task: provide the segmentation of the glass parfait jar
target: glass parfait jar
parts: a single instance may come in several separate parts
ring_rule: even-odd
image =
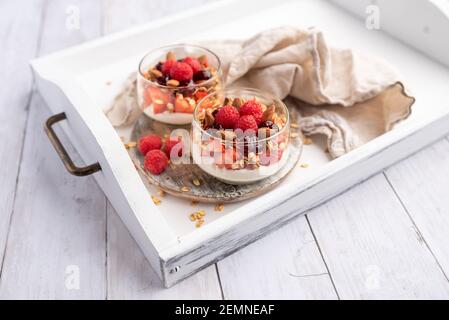
[[[221,90],[222,86],[222,79],[221,62],[217,55],[205,48],[193,45],[182,44],[162,47],[151,51],[144,56],[139,64],[137,76],[137,86],[138,102],[140,107],[146,115],[158,121],[170,124],[175,124],[179,125],[191,123],[193,116],[193,112],[197,104],[202,98],[211,93]],[[170,72],[164,68],[164,63],[169,60],[173,60],[173,62],[185,62],[187,57],[192,58],[200,63],[201,68],[196,68],[191,79],[180,81],[170,78]]]
[[[234,184],[248,184],[264,179],[278,172],[286,162],[288,158],[290,133],[290,121],[288,109],[281,100],[258,90],[245,88],[237,88],[210,94],[200,101],[195,109],[192,125],[192,156],[195,163],[203,170],[209,174],[227,183]],[[258,103],[263,111],[263,115],[258,126],[253,129],[242,130],[238,128],[230,128],[226,129],[216,122],[215,118],[223,106],[230,105],[238,109],[248,101],[254,101]]]

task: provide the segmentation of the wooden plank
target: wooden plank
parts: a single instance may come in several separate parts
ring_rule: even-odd
[[[214,266],[207,268],[188,280],[170,289],[164,289],[159,279],[146,260],[135,242],[130,235],[110,204],[108,204],[108,221],[107,225],[108,253],[107,257],[108,275],[108,299],[115,299],[199,299],[221,299],[221,291],[216,271]],[[211,1],[204,0],[186,1],[144,1],[140,0],[128,1],[115,0],[108,1],[105,9],[104,24],[103,28],[106,34],[122,30],[137,24],[148,22],[168,14],[175,13],[188,7]]]
[[[392,167],[385,172],[387,178],[402,202],[411,218],[414,222],[416,228],[422,236],[424,242],[432,252],[447,276],[449,273],[449,214],[449,201],[448,192],[449,170],[449,142],[446,140],[442,140],[410,158]]]
[[[7,245],[3,271],[0,286],[0,297],[5,298],[41,299],[56,298],[95,298],[100,299],[106,297],[105,254],[105,222],[106,202],[104,196],[91,178],[82,179],[70,176],[64,168],[44,133],[42,126],[49,113],[39,95],[33,95],[25,139],[23,156],[17,188],[17,193]],[[99,1],[50,1],[46,10],[40,54],[81,42],[100,35],[101,18]],[[80,16],[80,29],[76,29],[76,22],[68,27],[66,19],[70,13]],[[77,155],[67,140],[62,137],[63,144],[68,147],[70,155]]]
[[[0,135],[3,141],[0,145],[0,162],[4,169],[0,171],[0,272],[1,275],[2,260],[5,248],[16,191],[16,181],[20,162],[32,87],[32,74],[26,62],[36,54],[39,44],[40,34],[44,1],[35,1],[28,4],[27,10],[23,10],[21,3],[17,1],[1,1],[0,6],[1,17],[0,22],[0,62],[0,83],[2,83],[2,90],[0,90],[0,103],[1,107],[0,118]]]
[[[151,268],[148,262],[112,207],[108,204],[108,231],[107,235],[108,251],[108,299],[221,299],[221,292],[216,271],[214,266],[209,267],[193,276],[187,280],[169,289],[164,289],[161,282],[156,274]]]
[[[337,198],[312,211],[307,215],[341,299],[443,299],[449,297],[449,283],[425,244],[423,238],[409,218],[383,175],[379,174]]]
[[[225,299],[337,299],[338,297],[318,248],[305,217],[301,216],[288,225],[218,263],[218,269]]]

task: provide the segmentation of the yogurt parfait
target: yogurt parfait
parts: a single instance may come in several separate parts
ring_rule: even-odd
[[[205,48],[192,45],[177,45],[160,48],[152,51],[145,55],[139,64],[137,80],[138,102],[145,114],[158,121],[170,124],[187,124],[192,122],[194,109],[199,101],[209,94],[220,90],[222,85],[220,60],[214,53]]]
[[[278,172],[288,159],[290,131],[290,122],[288,110],[284,103],[279,99],[270,95],[254,89],[234,89],[210,94],[199,102],[194,112],[194,117],[192,125],[192,156],[195,163],[203,170],[209,174],[229,184],[248,184],[264,179]]]

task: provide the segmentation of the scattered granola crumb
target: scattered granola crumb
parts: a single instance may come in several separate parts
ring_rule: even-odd
[[[181,188],[181,191],[184,192],[188,192],[191,190],[187,187],[185,186]]]
[[[191,203],[192,206],[194,206],[198,204],[199,202],[195,200],[192,200]]]
[[[294,132],[290,134],[291,138],[297,138],[298,137],[298,133]]]
[[[166,192],[160,189],[157,191],[157,194],[161,197],[165,197],[166,193]]]
[[[199,220],[195,223],[195,227],[197,228],[199,228],[204,224],[204,220]]]
[[[189,216],[189,218],[191,221],[195,221],[196,220],[196,216],[195,213],[191,213]]]
[[[219,203],[215,206],[214,210],[220,212],[224,210],[224,205],[223,203]]]
[[[161,200],[155,196],[151,195],[152,200],[155,205],[157,205],[161,204]]]
[[[303,163],[299,166],[302,168],[308,168],[309,166],[309,164],[307,163]]]
[[[291,128],[296,128],[294,129],[299,128],[299,125],[297,123],[291,123],[290,127],[291,125]]]
[[[137,142],[132,141],[132,142],[125,143],[125,148],[128,149],[137,147]]]
[[[311,138],[307,138],[307,137],[303,139],[304,146],[305,145],[309,145],[313,144],[313,140]]]
[[[107,81],[104,83],[108,86],[110,86],[112,83],[112,81]]]
[[[199,179],[195,179],[194,178],[193,183],[195,186],[200,186],[201,184],[200,180]]]

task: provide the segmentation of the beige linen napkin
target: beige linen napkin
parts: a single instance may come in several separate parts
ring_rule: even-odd
[[[301,116],[299,125],[305,135],[323,134],[327,137],[329,152],[332,158],[338,157],[391,129],[395,124],[409,116],[415,99],[407,95],[398,75],[388,64],[376,58],[346,49],[329,48],[321,32],[315,29],[302,30],[290,27],[282,27],[264,31],[245,41],[224,41],[204,44],[220,57],[227,87],[236,86],[253,87],[285,99],[286,103],[297,105]],[[129,124],[136,120],[135,81],[131,82],[134,87],[121,93],[107,112],[108,117],[114,125]],[[135,98],[130,100],[129,94]]]

